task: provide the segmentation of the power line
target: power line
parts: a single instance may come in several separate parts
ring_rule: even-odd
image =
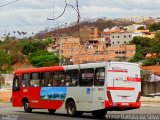
[[[67,3],[67,0],[65,0],[65,5],[63,10],[61,14],[58,16],[54,18],[54,14],[53,13],[53,18],[52,19],[48,18],[46,19],[49,20],[53,20],[53,21],[60,18],[61,17],[65,14],[67,7],[70,7],[76,11],[77,15],[77,19],[76,26],[78,30],[78,34],[80,42],[81,46],[82,45],[80,49],[76,59],[77,59],[78,65],[80,63],[79,59],[81,52],[85,46],[84,40],[83,42],[81,35],[80,34],[80,22],[81,16],[80,18],[79,4],[78,0],[76,0],[76,6],[74,6],[70,4]],[[53,6],[54,8],[55,1],[53,1]],[[71,30],[72,32],[72,29],[75,27],[72,27]]]
[[[159,10],[157,10],[153,12],[148,13],[142,16],[149,16],[154,15],[160,12],[160,8]]]
[[[62,13],[57,17],[55,18],[50,19],[52,18],[47,18],[47,20],[55,20],[61,17],[61,15],[62,17],[65,12],[67,7],[67,3],[66,0],[65,1],[65,6]],[[55,3],[53,0],[53,8]]]
[[[54,17],[54,10],[55,6],[54,8],[55,4],[55,0],[53,0],[53,19]]]
[[[9,2],[2,5],[0,5],[0,7],[3,7],[14,3],[20,0],[14,0],[16,1]]]

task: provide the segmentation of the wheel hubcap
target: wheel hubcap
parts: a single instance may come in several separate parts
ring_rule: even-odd
[[[73,106],[69,106],[69,112],[68,110],[69,114],[73,114],[74,110],[74,107]]]
[[[29,107],[29,103],[25,103],[25,109],[28,109]]]

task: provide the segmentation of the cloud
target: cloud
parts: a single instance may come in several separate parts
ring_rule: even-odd
[[[62,24],[67,22],[70,23],[77,20],[77,13],[71,8],[67,8],[65,13],[60,19],[53,21],[47,21],[47,18],[53,18],[53,1],[54,1],[54,17],[56,17],[61,14],[64,8],[65,4],[64,0],[20,0],[19,1],[10,5],[0,8],[0,36],[4,34],[6,30],[6,32],[11,32],[11,34],[13,30],[27,31],[28,33],[35,32],[42,30],[46,28],[51,28],[56,27],[57,23],[61,23]],[[79,0],[79,4],[80,14],[82,19],[87,18],[107,17],[112,18],[120,17],[135,16],[144,15],[148,13],[153,12],[159,9],[160,1],[160,0],[107,0]],[[13,0],[1,0],[0,5],[4,4],[11,1]],[[75,0],[68,0],[66,1],[70,4],[75,5]]]
[[[154,3],[153,0],[99,0],[101,1],[97,0],[87,0],[86,2],[88,3],[85,3],[89,6],[95,5],[98,6],[114,7],[116,7],[124,9],[136,9],[134,8],[141,9],[147,9],[151,10],[155,9],[159,9],[159,7],[160,1],[158,0],[154,0]]]

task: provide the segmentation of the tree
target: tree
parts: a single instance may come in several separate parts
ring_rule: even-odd
[[[18,35],[22,36],[20,35],[23,34],[19,31],[17,31]]]
[[[15,35],[16,31],[13,31],[15,37]]]
[[[43,50],[47,47],[46,46],[45,42],[41,41],[33,41],[31,42],[27,42],[23,45],[22,52],[24,55],[28,55],[35,52],[39,50]]]
[[[1,82],[2,78],[2,74],[5,73],[9,72],[11,69],[11,61],[10,57],[4,50],[0,50],[0,90],[1,88],[1,84],[2,80]]]
[[[148,82],[152,79],[151,78],[152,73],[150,71],[142,70],[141,73],[142,82]]]
[[[138,62],[142,60],[144,60],[143,64],[141,64],[145,66],[148,65],[154,65],[159,63],[160,61],[160,48],[159,50],[160,46],[160,33],[158,32],[157,31],[155,39],[152,39],[144,37],[134,37],[132,41],[129,43],[134,44],[136,44],[136,52],[134,58],[131,59],[130,62]],[[147,53],[154,54],[152,55],[156,54],[155,55],[154,57],[146,58],[145,57]]]
[[[28,56],[28,59],[31,64],[36,67],[50,66],[57,65],[58,65],[59,61],[59,60],[58,56],[54,54],[47,51],[41,50],[39,50],[35,52]]]
[[[156,32],[155,37],[155,38],[160,39],[160,32]]]
[[[160,23],[156,23],[152,24],[150,27],[149,25],[149,30],[151,31],[155,31],[160,30]]]

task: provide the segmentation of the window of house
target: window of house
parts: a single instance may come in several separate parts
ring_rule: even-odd
[[[41,74],[41,85],[44,86],[52,86],[53,84],[52,72],[44,72],[42,73]]]
[[[81,86],[93,86],[94,73],[94,69],[90,68],[86,69],[81,69],[80,71],[79,84]]]
[[[115,54],[118,54],[118,51],[115,51]]]
[[[53,47],[52,46],[52,50],[55,50],[57,48]]]
[[[115,43],[113,42],[112,42],[113,44]]]
[[[131,37],[131,35],[128,36]]]
[[[111,37],[114,38],[114,36]]]
[[[122,51],[122,54],[126,54],[126,51]]]
[[[123,37],[126,38],[126,36]]]
[[[119,36],[116,37],[119,38]]]
[[[119,40],[117,43],[119,44]]]
[[[38,73],[31,73],[30,80],[30,86],[35,87],[41,86],[40,85],[40,73],[36,72]]]
[[[23,73],[22,80],[22,87],[26,87],[30,85],[29,84],[30,74],[28,73],[24,74]]]
[[[95,71],[95,76],[94,85],[97,86],[103,86],[104,85],[105,77],[105,68],[96,68]]]
[[[79,81],[79,73],[78,69],[74,69],[76,70],[67,70],[66,73],[66,86],[77,86]]]
[[[53,73],[53,86],[65,86],[65,82],[66,84],[65,79],[65,72],[63,71],[56,71],[54,72]]]
[[[126,41],[123,42],[126,44]]]

